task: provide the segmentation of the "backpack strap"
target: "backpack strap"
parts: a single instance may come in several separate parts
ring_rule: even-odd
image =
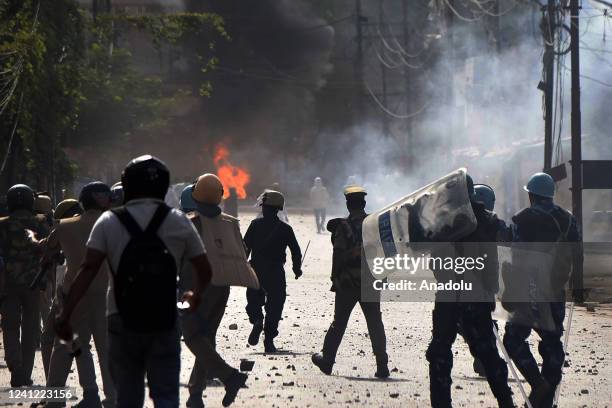
[[[155,234],[163,222],[170,211],[170,208],[165,204],[160,204],[153,215],[149,224],[144,232],[147,234]]]
[[[128,231],[131,236],[137,236],[143,234],[143,231],[138,224],[127,210],[125,206],[121,206],[121,207],[111,210],[118,218],[120,221]]]

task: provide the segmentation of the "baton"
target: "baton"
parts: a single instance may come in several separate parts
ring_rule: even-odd
[[[310,239],[308,242],[305,250],[301,260],[301,264],[303,264],[305,258],[311,242]]]
[[[570,308],[567,327],[564,338],[563,346],[564,356],[566,352],[568,345],[569,335],[571,327],[572,321],[572,317],[575,303],[573,302],[572,301]],[[561,382],[560,382],[557,387],[554,398],[553,406],[557,406],[557,403],[560,396],[560,392]]]
[[[493,330],[497,341],[501,349],[507,364],[515,381],[517,382],[518,386],[528,408],[534,408],[530,402],[522,384],[521,383],[519,378],[515,370],[512,360],[511,360],[507,351],[500,337],[496,327],[493,324]]]

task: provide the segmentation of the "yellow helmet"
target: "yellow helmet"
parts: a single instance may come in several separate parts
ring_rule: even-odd
[[[65,199],[58,204],[55,210],[54,214],[54,218],[59,220],[60,219],[69,218],[74,216],[74,215],[82,213],[82,209],[79,202],[74,199]]]
[[[38,214],[50,214],[53,210],[52,199],[47,195],[41,194],[36,196],[34,203],[34,212]]]
[[[198,178],[193,188],[192,194],[192,198],[197,202],[205,204],[212,204],[216,205],[220,204],[224,193],[223,186],[218,176],[210,173],[206,173]]]

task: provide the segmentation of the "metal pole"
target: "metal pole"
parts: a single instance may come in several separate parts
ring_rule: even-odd
[[[544,73],[544,83],[545,125],[544,154],[544,170],[550,169],[552,165],[553,139],[553,110],[554,88],[554,37],[556,5],[556,0],[548,0],[548,4],[545,12],[542,17],[542,32],[545,44],[545,49],[543,57]]]
[[[388,106],[387,103],[387,75],[386,68],[382,62],[380,63],[381,75],[382,97],[382,102],[384,106]],[[384,137],[390,137],[390,131],[389,116],[383,112],[382,115],[382,129]],[[379,0],[378,18],[378,22],[379,26],[382,26],[383,14],[383,0]]]
[[[364,108],[363,98],[364,94],[363,85],[364,76],[363,69],[363,36],[361,0],[356,0],[355,6],[356,30],[356,38],[357,48],[354,68],[355,82],[358,94],[357,97],[357,110],[358,120],[363,120]]]
[[[571,42],[571,154],[572,176],[572,206],[573,214],[576,218],[578,231],[582,237],[583,231],[582,202],[582,165],[581,142],[581,121],[580,98],[580,80],[579,45],[579,4],[578,0],[570,0],[570,6],[571,24],[570,28]],[[576,290],[583,290],[583,256],[580,254],[573,259],[572,288]],[[582,245],[580,245],[580,251],[582,251]]]
[[[568,345],[570,332],[572,323],[572,319],[574,308],[574,302],[572,302],[571,305],[568,317],[568,321],[567,326],[565,333],[563,347],[564,355],[567,351]],[[554,398],[553,407],[559,406],[557,404],[560,395],[561,381],[557,387]]]
[[[518,385],[523,398],[528,408],[533,408],[531,402],[530,402],[522,384],[518,375],[514,367],[513,362],[510,357],[505,347],[497,329],[493,324],[493,329],[496,339],[512,375],[514,379]]]

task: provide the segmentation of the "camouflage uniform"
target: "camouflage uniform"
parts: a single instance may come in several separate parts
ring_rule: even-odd
[[[36,241],[29,236],[27,230],[33,231],[38,239],[44,238],[48,233],[43,217],[34,215],[27,211],[19,210],[14,212],[7,217],[0,219],[0,250],[5,263],[5,283],[6,297],[2,304],[1,312],[2,316],[1,323],[5,348],[5,359],[8,367],[11,372],[11,386],[18,386],[31,384],[31,377],[36,349],[38,345],[40,336],[40,294],[38,289],[30,290],[30,286],[39,269],[38,245]]]
[[[380,302],[366,302],[361,300],[361,271],[362,245],[361,234],[362,224],[367,215],[364,211],[356,211],[344,219],[331,220],[328,224],[328,229],[332,234],[333,255],[332,272],[332,290],[335,294],[334,319],[325,337],[323,347],[323,357],[328,363],[333,363],[347,326],[353,308],[359,303],[365,318],[372,347],[378,365],[382,367],[386,366],[388,359],[386,348],[386,336],[381,314]]]

